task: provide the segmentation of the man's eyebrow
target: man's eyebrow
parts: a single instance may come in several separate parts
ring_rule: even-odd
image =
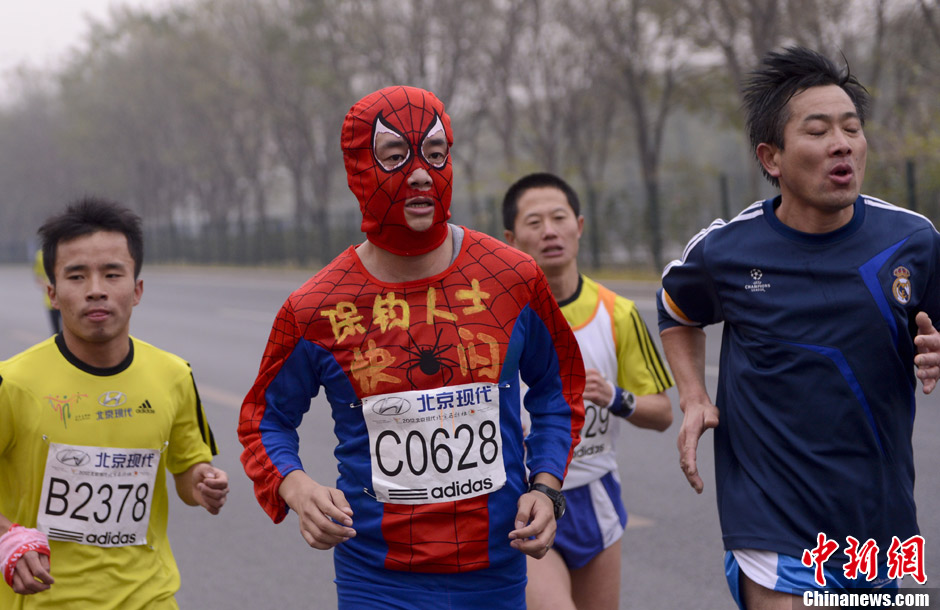
[[[815,113],[805,116],[802,122],[807,122],[815,120],[827,121],[827,122],[832,120],[832,116],[824,113]],[[836,120],[858,119],[859,117],[856,111],[850,111],[844,113],[836,118]]]
[[[403,139],[399,137],[394,139],[387,139],[381,142],[376,142],[376,149],[382,150],[394,148],[407,147],[407,142]]]
[[[62,269],[66,273],[80,271],[86,271],[91,267],[85,263],[76,263],[78,264],[67,265]],[[126,268],[125,264],[118,262],[110,262],[99,266],[99,268],[106,270],[122,270]]]

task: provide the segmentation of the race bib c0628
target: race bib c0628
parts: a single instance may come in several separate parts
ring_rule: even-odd
[[[369,435],[374,493],[380,502],[407,504],[424,504],[464,499],[494,492],[505,484],[506,475],[503,463],[499,419],[499,387],[491,383],[471,383],[457,386],[377,395],[362,399],[362,408]]]
[[[104,547],[145,545],[155,482],[160,462],[160,451],[151,449],[125,449],[71,445],[50,443],[47,457],[36,527],[51,539]]]

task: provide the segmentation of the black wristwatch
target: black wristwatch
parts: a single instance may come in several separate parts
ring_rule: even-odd
[[[549,497],[553,503],[554,515],[556,521],[564,515],[566,508],[566,502],[565,497],[561,491],[552,488],[542,483],[532,482],[529,487],[529,491],[538,491],[543,493]]]

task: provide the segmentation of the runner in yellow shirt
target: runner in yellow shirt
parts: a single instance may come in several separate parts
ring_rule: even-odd
[[[139,217],[119,205],[99,200],[82,200],[46,222],[40,230],[52,304],[62,312],[63,331],[0,364],[0,566],[8,586],[0,585],[0,608],[11,610],[46,608],[173,609],[180,578],[167,538],[168,499],[165,470],[173,472],[178,496],[217,515],[228,494],[227,473],[210,465],[216,449],[189,366],[183,359],[129,336],[129,319],[144,290],[139,275],[143,249]]]

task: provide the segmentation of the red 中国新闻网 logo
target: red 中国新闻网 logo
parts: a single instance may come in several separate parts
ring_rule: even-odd
[[[909,574],[919,584],[926,584],[926,577],[924,569],[924,548],[925,542],[923,536],[915,535],[902,542],[894,535],[886,555],[886,562],[888,570],[887,577],[891,579],[900,579]],[[843,567],[843,574],[850,579],[856,579],[863,574],[868,582],[873,581],[878,575],[878,555],[880,548],[872,538],[863,543],[851,536],[846,536],[847,545],[844,550],[848,559]],[[821,532],[817,534],[817,543],[814,548],[804,550],[801,561],[804,566],[814,568],[814,581],[820,586],[826,586],[826,578],[823,566],[839,548],[839,544]]]

